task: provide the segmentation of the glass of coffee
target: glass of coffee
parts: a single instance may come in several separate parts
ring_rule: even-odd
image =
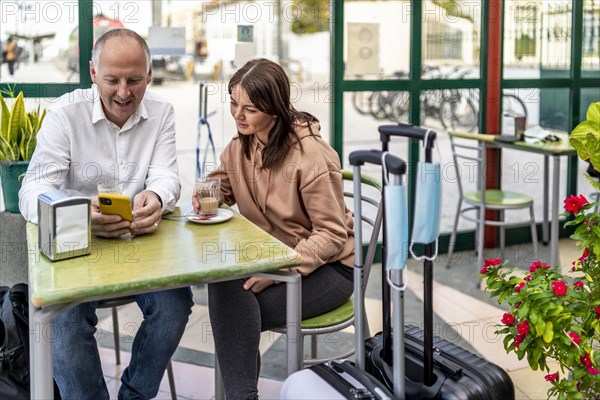
[[[220,201],[220,178],[205,178],[196,180],[196,186],[198,198],[200,206],[200,216],[214,216],[218,215],[218,208]]]

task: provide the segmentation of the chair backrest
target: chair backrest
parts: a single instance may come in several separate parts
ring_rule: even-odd
[[[482,166],[485,165],[485,141],[476,139],[476,134],[470,134],[448,130],[453,158],[453,164],[456,176],[455,177],[458,185],[459,195],[462,199],[465,189],[465,184],[470,184],[474,183],[476,190],[480,190],[482,183]]]
[[[374,260],[381,229],[383,217],[383,210],[381,206],[382,188],[381,184],[374,179],[365,174],[361,174],[361,182],[363,186],[361,193],[361,200],[363,205],[361,219],[365,224],[371,228],[371,235],[368,243],[368,247],[363,262],[364,273],[363,276],[363,288],[367,285],[372,264]],[[348,170],[342,170],[342,174],[343,180],[353,182],[353,172]],[[345,198],[354,199],[354,193],[345,189],[344,194]],[[362,229],[362,227],[355,227],[355,229]],[[372,188],[367,191],[367,187]]]

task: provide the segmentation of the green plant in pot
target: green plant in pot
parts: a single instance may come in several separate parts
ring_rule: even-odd
[[[576,227],[572,236],[581,255],[573,261],[570,268],[548,265],[539,260],[533,263],[527,271],[509,268],[509,260],[487,259],[480,273],[492,297],[510,307],[499,322],[497,333],[504,336],[503,345],[507,352],[516,354],[519,359],[525,358],[532,369],[546,371],[545,380],[549,382],[548,397],[560,399],[583,399],[600,398],[600,214],[594,211],[596,205],[581,194],[569,196],[564,202],[565,213],[561,214],[569,219],[565,225]],[[579,124],[571,133],[570,142],[584,161],[590,161],[597,171],[600,164],[600,102],[590,104],[585,121]],[[600,192],[599,182],[589,178],[595,189]]]
[[[46,113],[39,105],[35,111],[26,112],[24,97],[22,91],[15,97],[13,91],[9,90],[0,93],[0,177],[2,181],[2,189],[6,211],[15,213],[19,212],[18,205],[18,194],[21,184],[21,177],[26,171],[37,142],[36,137]],[[7,101],[2,95],[6,95],[12,99]]]

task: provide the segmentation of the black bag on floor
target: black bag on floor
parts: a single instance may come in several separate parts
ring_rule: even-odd
[[[28,399],[30,394],[29,385],[29,354],[28,337],[29,333],[28,322],[28,288],[26,284],[21,283],[15,285],[11,288],[4,286],[0,288],[0,398],[5,399]]]
[[[0,399],[5,400],[30,399],[29,330],[28,286],[23,282],[10,287],[4,286],[0,287]],[[54,399],[61,399],[58,389],[55,383],[54,388]]]

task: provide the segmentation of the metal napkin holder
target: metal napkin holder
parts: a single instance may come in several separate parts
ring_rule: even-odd
[[[38,195],[38,237],[39,249],[45,256],[54,261],[90,254],[91,250],[91,198],[63,190],[55,190]]]

